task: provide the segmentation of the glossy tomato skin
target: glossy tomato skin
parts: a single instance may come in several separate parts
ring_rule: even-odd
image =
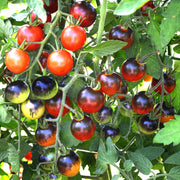
[[[70,72],[73,66],[73,58],[69,52],[65,50],[55,50],[57,51],[53,51],[48,57],[47,62],[47,66],[50,71],[57,76],[63,76]]]
[[[33,81],[32,86],[32,91],[36,97],[43,100],[47,100],[53,97],[57,94],[58,90],[58,83],[52,78],[48,76],[42,76],[37,78]]]
[[[109,107],[103,106],[100,110],[92,114],[95,121],[96,121],[101,124],[106,124],[107,123],[111,120],[113,111],[111,107]]]
[[[146,72],[146,68],[145,64],[142,64],[142,65],[137,62],[136,58],[130,58],[126,60],[125,60],[122,65],[121,68],[121,73],[124,78],[125,79],[132,82],[137,81],[143,78]]]
[[[145,91],[141,91],[139,92],[133,97],[132,102],[132,107],[136,113],[137,112],[139,114],[146,114],[148,113],[153,109],[154,105],[154,97],[150,96],[152,97],[148,97],[145,93]]]
[[[28,85],[25,81],[18,80],[13,82],[12,82],[6,86],[5,91],[5,96],[7,100],[13,103],[17,104],[22,103],[28,98],[30,93],[30,89]]]
[[[57,166],[60,173],[65,176],[69,177],[76,176],[74,175],[78,174],[79,170],[80,170],[81,160],[78,154],[73,151],[70,151],[70,153],[66,155],[62,155],[58,158],[57,162]]]
[[[110,31],[109,32],[108,39],[111,40],[118,40],[123,41],[128,43],[127,45],[122,48],[123,49],[124,49],[128,47],[133,43],[134,39],[134,34],[133,30],[129,27],[127,29],[123,29],[120,25],[115,25],[117,26],[112,27]]]
[[[48,124],[47,127],[43,128],[39,127],[36,129],[35,136],[38,143],[40,145],[44,147],[50,146],[54,144],[55,144],[56,140],[56,126],[52,125],[53,124]]]
[[[28,67],[30,63],[30,58],[27,52],[22,50],[18,48],[14,48],[12,49],[6,53],[5,58],[5,64],[8,69],[9,70],[14,73],[20,73],[26,70]]]
[[[89,117],[85,115],[84,114],[84,118],[80,120],[74,119],[72,120],[71,125],[71,132],[73,136],[77,139],[81,141],[86,141],[90,139],[94,134],[95,130],[95,125],[92,119]]]
[[[97,81],[99,81],[101,85],[101,91],[105,93],[105,94],[112,95],[118,92],[120,88],[121,84],[122,80],[121,82],[121,77],[116,73],[115,72],[111,74],[104,73],[106,72],[104,71],[100,73],[97,78]]]
[[[21,104],[21,110],[24,116],[29,119],[34,120],[39,118],[42,117],[45,111],[45,106],[43,102],[41,100],[37,99],[27,99],[26,101]]]
[[[125,94],[126,95],[128,91],[128,87],[126,83],[121,83],[119,90],[118,89],[117,93],[122,94],[124,95],[119,95],[117,96],[119,99],[123,99],[124,97]]]
[[[17,41],[20,46],[22,44],[25,39],[26,41],[27,42],[39,42],[43,41],[44,37],[44,33],[42,29],[39,27],[37,27],[29,25],[23,25],[25,26],[21,26],[17,33]],[[38,49],[39,49],[39,48],[41,44],[27,44],[29,45],[25,45],[26,50],[28,51],[32,51]]]
[[[49,55],[49,53],[45,51],[44,50],[39,58],[39,62],[40,62],[43,69],[45,69],[47,65],[47,59]],[[42,70],[40,66],[39,67],[39,71],[42,72]]]
[[[58,7],[58,1],[56,0],[49,0],[49,4],[47,4],[44,2],[44,8],[50,12],[51,13],[53,13],[57,11]],[[44,1],[44,0],[43,0],[43,1]]]
[[[148,117],[148,115],[146,115],[142,117],[138,120],[138,127],[141,132],[148,135],[152,134],[157,130],[158,126],[158,120],[153,120]]]
[[[96,14],[97,16],[96,10],[91,4],[91,3],[84,1],[79,1],[81,2],[77,2],[73,4],[70,10],[70,14],[77,20],[79,20],[80,17],[80,26],[84,27],[88,27],[93,24],[96,19]]]
[[[56,95],[52,98],[48,100],[46,100],[45,105],[46,109],[49,113],[50,114],[55,117],[57,117],[59,114],[61,107],[62,99],[62,95],[63,97],[62,91],[58,91]],[[67,95],[65,101],[66,105],[71,106],[71,102],[69,97]],[[66,115],[69,111],[69,109],[65,107],[64,107],[63,111],[62,116]]]
[[[72,51],[76,51],[82,48],[84,45],[86,41],[86,33],[85,31],[81,26],[77,25],[72,25],[68,26],[64,29],[63,30],[61,34],[61,42],[65,49],[66,48],[68,50]]]
[[[165,73],[163,73],[163,80],[164,88],[167,92],[167,93],[165,92],[164,94],[171,93],[174,89],[176,85],[176,81],[175,78],[169,76]],[[162,92],[162,85],[160,84],[154,91],[158,93],[159,94],[163,93]],[[151,83],[152,87],[156,86],[159,81],[160,80],[158,80],[154,78],[153,78]]]
[[[99,91],[93,90],[91,87],[87,86],[83,88],[79,91],[79,92],[77,96],[77,103],[80,108],[85,112],[89,113],[93,113],[99,111],[102,107],[104,104],[105,98],[103,93]]]

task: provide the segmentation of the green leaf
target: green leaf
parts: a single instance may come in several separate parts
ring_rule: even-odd
[[[118,175],[114,175],[111,180],[119,180],[119,179],[121,176],[119,173]]]
[[[150,160],[143,155],[137,152],[128,152],[128,155],[129,157],[132,161],[138,170],[142,173],[146,175],[147,175],[151,172],[152,164]]]
[[[1,0],[0,6],[0,10],[1,10],[8,4],[8,0],[3,0],[2,2]]]
[[[143,5],[149,1],[150,0],[121,0],[120,4],[117,7],[114,12],[115,15],[129,15],[133,13],[138,9],[143,6]]]
[[[8,174],[4,171],[1,169],[0,170],[0,177],[3,176],[8,176]]]
[[[20,164],[19,160],[19,156],[17,151],[15,147],[11,144],[9,142],[8,147],[8,160],[11,165],[11,171],[12,171],[16,173],[18,172]]]
[[[0,145],[1,143],[0,150],[0,162],[3,160],[8,157],[8,151],[7,153],[8,146],[7,139],[0,139]]]
[[[6,123],[6,118],[8,114],[7,113],[6,109],[4,105],[0,105],[0,121]],[[7,123],[8,123],[8,122],[7,121]]]
[[[144,148],[138,149],[137,148],[136,152],[140,153],[145,156],[150,160],[156,159],[158,157],[164,152],[164,149],[160,147],[157,147],[149,146]]]
[[[155,136],[153,140],[154,143],[164,143],[162,144],[167,145],[173,143],[175,145],[179,144],[180,142],[180,115],[175,115],[175,120],[170,120],[169,122],[165,123],[164,124],[164,128],[160,129],[156,135]]]
[[[92,52],[94,55],[99,56],[104,56],[111,55],[121,49],[128,44],[126,43],[128,42],[124,42],[119,40],[109,40],[107,41],[102,43],[97,45],[98,46],[92,47],[87,47],[85,50],[85,51],[90,52]]]
[[[165,163],[170,164],[180,165],[180,152],[178,152],[168,157],[165,161]]]
[[[180,54],[180,45],[176,45],[173,49],[176,53]]]
[[[170,176],[167,176],[167,180],[179,180],[180,178],[180,166],[176,166],[178,167],[174,167],[169,171],[168,175]]]
[[[160,35],[161,43],[162,47],[165,47],[170,41],[174,36],[175,33],[180,29],[180,25],[179,21],[180,17],[180,11],[176,10],[175,9],[175,8],[180,6],[180,1],[178,0],[172,0],[167,7],[167,11],[165,11],[163,15],[164,17],[161,24],[160,29],[161,27]]]
[[[130,172],[133,166],[133,162],[130,160],[126,160],[123,165],[124,166],[124,170],[129,172],[129,170]]]
[[[19,180],[19,179],[18,175],[14,174],[13,174],[10,179],[11,180]]]

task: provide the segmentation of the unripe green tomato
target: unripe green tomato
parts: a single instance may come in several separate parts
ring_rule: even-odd
[[[39,99],[35,100],[31,99],[27,99],[24,103],[21,104],[21,108],[22,112],[26,118],[33,120],[37,119],[43,116],[43,115],[45,111],[45,104],[40,100]]]
[[[5,96],[7,100],[11,102],[17,104],[22,103],[28,98],[30,91],[28,84],[24,81],[19,80],[12,82],[10,84],[9,83],[5,89]]]

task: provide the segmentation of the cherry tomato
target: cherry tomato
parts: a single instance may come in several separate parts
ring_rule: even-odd
[[[109,34],[108,36],[109,40],[120,40],[128,43],[127,45],[122,48],[123,49],[124,49],[128,47],[133,43],[134,39],[134,34],[133,30],[129,27],[125,29],[120,26],[121,25],[117,25],[113,27],[112,27],[110,31],[109,30]]]
[[[36,100],[32,99],[27,99],[26,101],[21,104],[21,109],[24,116],[29,119],[34,120],[39,118],[42,117],[45,111],[45,106],[43,102],[41,100],[37,99]]]
[[[101,85],[101,91],[105,93],[105,94],[112,95],[118,92],[120,88],[121,84],[121,77],[116,73],[115,72],[111,74],[106,74],[104,71],[100,73],[97,78],[97,81],[99,81]]]
[[[73,152],[75,151],[70,151],[70,153],[66,155],[62,155],[58,158],[57,162],[57,166],[60,173],[65,176],[70,177],[74,176],[79,172],[81,163],[81,160],[77,153]]]
[[[76,51],[82,48],[86,41],[86,33],[85,31],[81,26],[77,25],[71,25],[69,26],[68,26],[62,31],[61,36],[61,42],[64,47],[68,50],[72,51]]]
[[[145,93],[145,91],[141,91],[139,92],[133,97],[132,102],[132,107],[136,113],[137,112],[139,114],[146,114],[148,113],[153,109],[154,105],[154,97],[150,96],[152,97],[148,97]]]
[[[124,116],[128,117],[132,117],[135,113],[135,112],[132,107],[132,105],[128,103],[124,103],[123,105],[124,106],[120,108],[120,113]]]
[[[26,70],[28,67],[30,63],[30,58],[27,52],[24,51],[18,48],[14,48],[12,49],[6,53],[5,58],[5,64],[8,69],[9,70],[14,73],[20,73]]]
[[[30,89],[28,85],[25,81],[24,81],[19,80],[12,82],[6,86],[5,91],[5,96],[7,100],[13,103],[18,104],[23,102],[28,98],[30,93]]]
[[[107,123],[111,120],[113,111],[111,107],[109,107],[103,106],[100,110],[92,114],[95,121],[96,121],[101,124],[106,124]]]
[[[32,86],[32,91],[36,97],[43,100],[47,100],[50,99],[56,95],[58,91],[58,84],[52,77],[46,76],[42,76],[37,78],[33,81]]]
[[[125,60],[122,65],[121,68],[121,73],[124,78],[125,79],[132,82],[137,81],[143,78],[146,72],[146,68],[145,64],[142,64],[142,65],[138,63],[139,62],[135,59],[137,58],[130,58],[126,60]]]
[[[30,151],[29,151],[24,158],[28,161],[31,161],[32,159],[31,160],[32,156],[32,152]]]
[[[165,92],[164,94],[171,93],[174,89],[176,85],[176,81],[175,78],[171,77],[165,73],[163,73],[163,80],[164,88],[167,92],[167,93]],[[162,90],[162,84],[160,84],[154,91],[158,93],[159,94],[161,94]],[[160,80],[158,80],[154,78],[152,80],[152,87],[156,86],[159,81]]]
[[[40,62],[43,69],[45,69],[47,65],[47,59],[49,55],[49,53],[45,51],[44,50],[39,58],[39,62]],[[39,67],[39,71],[42,72],[42,70],[40,66]]]
[[[44,146],[42,147],[50,146],[54,144],[55,144],[56,140],[56,126],[52,125],[53,124],[48,124],[47,127],[42,128],[40,127],[37,128],[35,132],[35,137],[39,145]]]
[[[152,80],[152,76],[148,74],[145,74],[145,76],[143,80],[145,82],[151,82]]]
[[[141,132],[148,135],[152,134],[157,130],[158,126],[158,120],[154,120],[150,119],[148,115],[146,115],[142,117],[138,120],[138,127]]]
[[[51,13],[53,13],[57,11],[58,7],[58,1],[56,0],[49,0],[49,4],[44,3],[44,8],[47,10]],[[45,0],[43,0],[43,1],[44,1]]]
[[[12,77],[14,77],[14,73],[7,69],[9,68],[5,67],[3,71],[3,77],[4,81],[8,84],[12,82]]]
[[[80,120],[74,119],[73,120],[71,124],[71,132],[73,136],[77,139],[81,141],[86,141],[90,139],[94,134],[95,130],[95,125],[92,119],[89,117],[85,115],[84,114],[84,118]]]
[[[142,6],[140,10],[143,12],[145,12],[148,7],[149,7],[153,9],[156,7],[153,2],[154,1],[148,1],[147,3]],[[148,14],[146,13],[141,14],[144,16],[148,16]]]
[[[39,42],[43,41],[44,37],[44,33],[42,29],[39,27],[37,27],[29,25],[23,25],[25,26],[21,26],[17,33],[17,41],[20,46],[22,44],[24,40],[29,43],[32,42]],[[26,50],[28,51],[32,51],[37,49],[42,45],[40,44],[29,44],[25,45]]]
[[[73,58],[69,52],[65,50],[58,50],[54,51],[48,56],[47,63],[48,68],[51,72],[52,73],[58,76],[63,76],[70,72],[73,66]]]
[[[104,104],[105,98],[103,93],[99,91],[94,90],[90,87],[88,86],[83,88],[79,91],[79,92],[77,96],[77,101],[78,105],[83,111],[88,113],[92,113],[96,112],[100,110]]]
[[[117,92],[117,93],[122,94],[127,94],[128,90],[127,84],[125,83],[123,84],[122,82],[119,89]],[[120,99],[124,98],[124,95],[118,95],[119,100]]]
[[[88,27],[93,24],[96,19],[96,14],[97,16],[96,10],[91,4],[91,3],[84,1],[79,1],[81,2],[77,2],[73,4],[70,10],[70,14],[77,20],[79,20],[80,18],[79,24],[80,22],[80,26],[84,27]]]
[[[118,128],[114,128],[108,125],[107,125],[103,127],[102,132],[103,137],[106,139],[109,137],[111,137],[111,138],[114,144],[115,143],[120,139],[120,129]]]
[[[45,105],[46,108],[49,113],[50,114],[55,117],[57,117],[59,114],[61,108],[62,96],[63,96],[62,91],[58,91],[56,95],[52,98],[48,100],[46,100]],[[67,95],[65,101],[66,105],[71,106],[71,102],[69,97]],[[64,106],[62,116],[66,115],[69,111],[69,109],[65,107]]]

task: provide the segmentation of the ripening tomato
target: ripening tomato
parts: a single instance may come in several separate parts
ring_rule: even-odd
[[[31,161],[32,159],[31,160],[32,156],[32,152],[30,151],[29,151],[24,158],[28,161]]]
[[[35,42],[39,42],[43,41],[44,37],[44,33],[42,29],[39,27],[32,26],[30,25],[25,25],[21,26],[17,33],[17,41],[20,46],[25,40],[28,43]],[[42,45],[40,44],[29,44],[25,45],[26,50],[28,51],[32,51],[37,49]]]
[[[8,69],[9,70],[14,73],[20,73],[26,70],[28,67],[30,63],[30,58],[27,52],[24,51],[18,48],[14,48],[12,49],[6,53],[5,58],[5,64]]]
[[[89,86],[82,88],[79,92],[77,97],[77,101],[78,105],[83,111],[88,113],[92,113],[96,112],[100,110],[104,104],[105,98],[103,93],[99,91],[95,90],[94,90],[90,87]]]
[[[44,8],[50,12],[51,13],[53,13],[57,11],[58,7],[58,0],[49,0],[49,4],[47,4],[44,2]],[[46,0],[42,0],[44,1],[45,1]]]
[[[81,26],[77,25],[72,25],[68,26],[64,29],[63,30],[61,34],[61,42],[65,49],[66,48],[68,50],[72,51],[76,51],[82,48],[86,41],[86,32]]]
[[[8,84],[12,82],[12,76],[13,78],[15,74],[11,71],[7,69],[9,68],[5,67],[3,71],[3,77],[4,81]]]
[[[79,25],[83,27],[88,27],[93,24],[96,19],[96,14],[97,16],[96,10],[92,5],[91,3],[84,1],[79,1],[81,2],[77,2],[73,4],[70,10],[70,14],[76,19],[74,20],[79,20]]]
[[[146,13],[144,13],[149,6],[150,8],[154,9],[156,7],[153,2],[154,1],[149,1],[143,5],[140,10],[143,12],[142,15],[144,16],[148,16],[148,14]]]
[[[49,53],[45,51],[43,51],[39,58],[39,62],[40,62],[43,69],[45,69],[47,65],[47,59],[49,55]],[[42,72],[42,70],[40,66],[39,67],[39,71]]]
[[[152,76],[148,74],[145,74],[143,81],[146,82],[151,82],[152,80]]]
[[[122,48],[123,49],[124,49],[128,47],[133,43],[134,39],[134,34],[133,30],[129,27],[127,28],[123,28],[119,25],[115,25],[117,26],[112,27],[110,31],[109,32],[108,39],[111,40],[118,40],[123,41],[128,43],[127,45]]]
[[[50,71],[57,76],[63,76],[70,72],[73,66],[73,58],[69,52],[65,50],[55,50],[57,51],[53,51],[48,57],[47,62],[47,66]]]

